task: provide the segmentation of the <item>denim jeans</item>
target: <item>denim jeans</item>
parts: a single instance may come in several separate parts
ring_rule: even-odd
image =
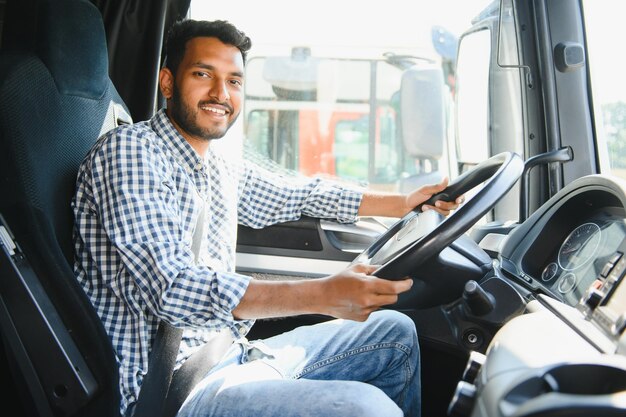
[[[414,323],[402,313],[385,310],[373,313],[366,322],[335,320],[300,328],[260,341],[240,340],[233,345],[225,356],[192,391],[179,412],[177,417],[278,417],[369,417],[405,416],[420,417],[420,385],[419,348]]]

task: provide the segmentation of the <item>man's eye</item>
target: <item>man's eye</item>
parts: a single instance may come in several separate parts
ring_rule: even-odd
[[[243,84],[242,80],[231,80],[230,83],[237,86],[242,86]]]
[[[199,71],[197,71],[193,73],[195,76],[201,77],[205,77],[203,78],[209,77],[209,74],[205,72]]]

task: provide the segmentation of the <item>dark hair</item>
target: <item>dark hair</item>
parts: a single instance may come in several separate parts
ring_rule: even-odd
[[[210,21],[200,21],[189,19],[185,19],[175,22],[169,31],[165,47],[165,53],[166,59],[165,66],[175,75],[185,53],[186,45],[189,40],[198,37],[215,37],[225,44],[231,45],[237,47],[241,53],[245,65],[247,53],[251,47],[251,39],[230,23],[222,20]]]

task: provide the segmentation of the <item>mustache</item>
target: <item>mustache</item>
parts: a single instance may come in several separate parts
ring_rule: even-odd
[[[225,102],[220,102],[216,100],[205,100],[198,103],[198,106],[214,105],[218,105],[226,108],[229,112],[229,113],[233,113],[234,111],[232,107],[229,103]]]

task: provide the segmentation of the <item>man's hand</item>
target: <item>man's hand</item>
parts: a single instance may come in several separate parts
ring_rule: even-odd
[[[379,267],[363,264],[356,264],[339,273],[324,279],[323,291],[322,295],[324,299],[324,313],[334,317],[360,321],[365,321],[371,313],[386,305],[394,304],[398,299],[398,294],[409,290],[414,282],[409,278],[398,281],[386,280],[370,275]]]
[[[371,275],[378,267],[361,264],[355,264],[334,275],[317,279],[290,281],[267,281],[252,279],[245,294],[236,308],[232,312],[235,319],[251,319],[277,317],[284,317],[303,314],[323,314],[338,318],[363,321],[374,311],[385,305],[394,304],[398,299],[398,294],[409,290],[414,282],[410,279],[395,281],[378,278]]]
[[[425,185],[407,195],[405,194],[395,194],[372,191],[365,191],[358,213],[361,216],[373,216],[402,217],[435,194],[444,190],[448,184],[448,179],[447,177],[437,184]],[[464,202],[464,197],[462,196],[453,201],[437,201],[434,206],[427,205],[423,206],[422,210],[428,210],[433,209],[445,216]]]
[[[415,207],[428,200],[431,196],[444,190],[447,186],[449,181],[447,177],[437,184],[425,185],[410,193],[406,198],[406,203],[408,208],[407,213]],[[445,201],[441,200],[436,202],[434,206],[428,205],[424,205],[422,208],[423,211],[433,209],[445,216],[449,215],[451,211],[457,208],[464,201],[464,197],[462,196],[453,201]]]

